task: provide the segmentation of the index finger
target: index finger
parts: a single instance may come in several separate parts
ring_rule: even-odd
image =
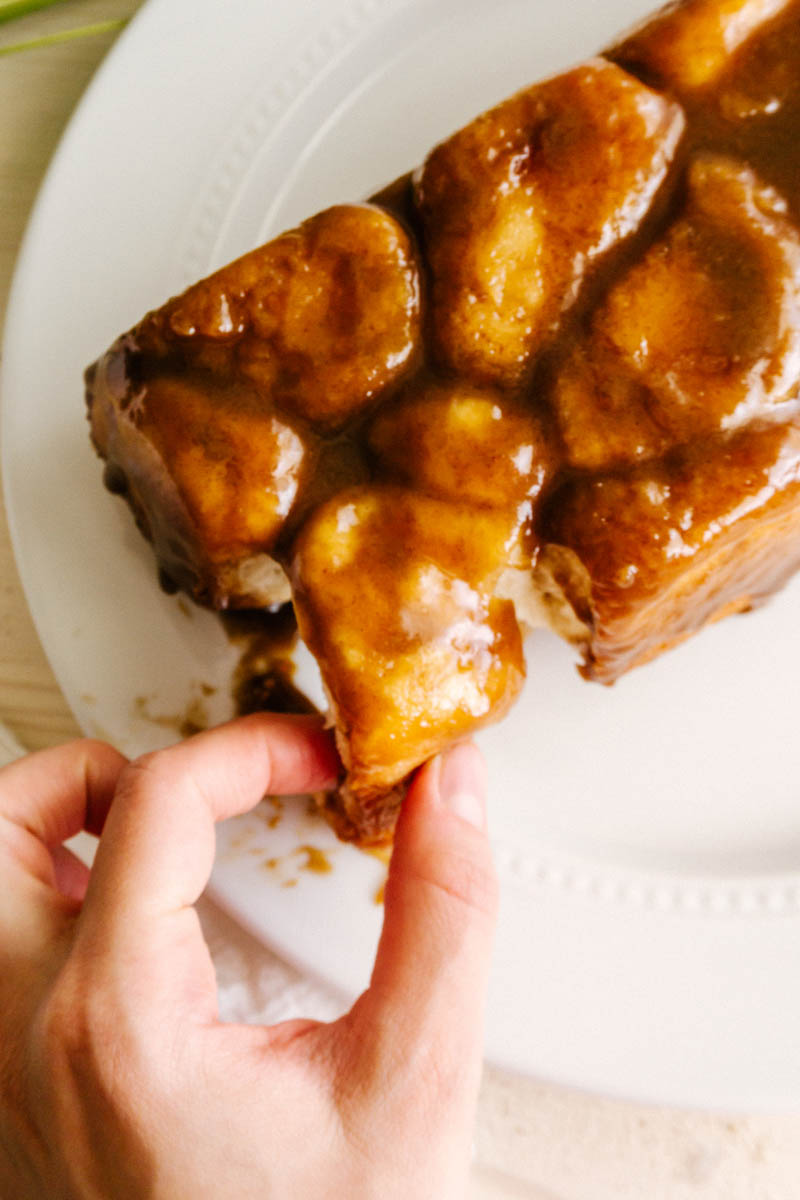
[[[105,742],[84,739],[29,754],[0,769],[0,814],[29,832],[48,846],[55,846],[82,830],[99,835],[121,771],[128,759]]]
[[[102,926],[112,938],[138,936],[143,923],[194,904],[208,881],[215,853],[214,822],[250,810],[268,793],[304,794],[332,787],[341,769],[331,734],[323,729],[321,718],[282,716],[256,713],[198,735],[171,748],[138,758],[123,770],[98,849],[82,916],[84,930]]]

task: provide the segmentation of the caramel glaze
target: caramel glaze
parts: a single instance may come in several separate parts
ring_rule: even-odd
[[[518,622],[531,623],[520,589],[533,578],[558,628],[582,647],[585,675],[609,683],[717,618],[760,604],[800,566],[800,0],[684,0],[667,8],[600,58],[516,95],[435,148],[421,168],[373,196],[371,203],[330,209],[210,277],[148,316],[86,373],[92,432],[113,490],[124,492],[166,578],[215,608],[276,604],[289,599],[288,577],[302,635],[321,665],[349,778],[330,814],[343,836],[377,844],[388,839],[409,771],[431,754],[507,710],[525,674]],[[247,689],[244,706],[300,703],[275,682]]]
[[[241,647],[241,653],[233,682],[233,696],[237,714],[242,715],[263,711],[297,714],[318,713],[316,706],[294,683],[295,666],[293,654],[297,641],[297,625],[292,606],[288,604],[274,610],[236,610],[223,614],[223,622],[230,640]]]

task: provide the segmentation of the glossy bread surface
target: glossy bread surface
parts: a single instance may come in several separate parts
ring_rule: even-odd
[[[345,803],[356,810],[347,814],[364,829],[377,805],[376,826],[369,834],[385,834],[387,763],[391,763],[395,784],[443,746],[504,715],[525,679],[522,641],[512,602],[494,595],[498,578],[509,561],[523,561],[520,523],[502,509],[444,501],[394,486],[369,485],[343,491],[313,513],[297,540],[291,574],[300,633],[320,666],[336,718],[340,746],[348,773]]]
[[[219,608],[275,605],[292,597],[302,635],[320,664],[348,774],[329,812],[340,832],[365,844],[388,840],[409,772],[427,757],[508,710],[523,680],[522,632],[546,624],[581,648],[585,675],[608,683],[721,617],[761,604],[800,564],[800,0],[685,0],[664,10],[603,56],[512,96],[434,149],[419,169],[365,203],[333,207],[223,269],[147,316],[87,372],[92,435],[114,487],[124,492],[165,573],[199,600]]]
[[[602,58],[522,92],[481,117],[434,150],[415,178],[415,197],[430,273],[433,356],[445,367],[470,379],[513,387],[524,382],[535,355],[559,327],[561,315],[574,301],[586,276],[605,253],[638,229],[665,177],[684,126],[681,109]]]

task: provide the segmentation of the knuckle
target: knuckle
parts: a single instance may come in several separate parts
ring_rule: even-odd
[[[0,812],[0,850],[13,852],[17,848],[20,838],[20,827],[13,821]]]
[[[168,762],[168,751],[161,749],[156,749],[143,754],[132,760],[125,766],[124,773],[135,779],[148,778],[153,775],[159,775],[163,772],[165,762]]]
[[[73,986],[66,970],[53,986],[39,1009],[36,1025],[36,1042],[42,1058],[52,1069],[54,1080],[65,1071],[70,1072],[71,1063],[83,1061],[91,1051],[93,1040],[98,1031],[89,1015],[88,1006],[80,988]]]
[[[116,794],[132,795],[150,789],[163,783],[169,779],[171,772],[169,750],[159,749],[148,752],[125,764],[121,772]]]
[[[454,1113],[459,1103],[470,1090],[473,1072],[471,1061],[464,1057],[444,1054],[437,1038],[424,1046],[420,1061],[420,1076],[432,1111]]]
[[[99,1001],[98,989],[92,981],[86,980],[68,963],[62,970],[53,984],[40,1009],[38,1023],[39,1039],[45,1051],[56,1057],[79,1056],[90,1050],[93,1042],[98,1039],[104,1040],[108,1034],[113,1034],[113,1028],[107,1028],[112,1023],[104,1021],[104,1004]]]
[[[437,1031],[418,1029],[410,1032],[402,1046],[398,1046],[395,1039],[381,1040],[367,1059],[362,1052],[355,1058],[361,1069],[357,1075],[352,1070],[348,1070],[337,1098],[339,1112],[353,1120],[356,1132],[361,1131],[370,1141],[372,1121],[392,1127],[399,1119],[408,1137],[421,1146],[427,1138],[438,1137],[443,1123],[456,1119],[475,1091],[476,1068],[471,1055],[454,1053]],[[364,1113],[370,1114],[365,1124]]]
[[[116,769],[117,773],[127,761],[124,755],[111,744],[100,739],[87,737],[79,740],[75,745],[75,751],[82,764],[90,785],[93,777],[109,774]]]
[[[154,1085],[156,1077],[140,1024],[113,984],[102,977],[102,973],[86,971],[70,961],[64,967],[40,1006],[35,1026],[38,1055],[55,1087],[62,1087],[67,1095],[77,1086],[83,1092],[88,1085],[96,1093],[122,1097],[138,1079],[149,1079]]]
[[[490,861],[482,861],[450,850],[436,855],[424,871],[425,880],[449,900],[470,913],[478,913],[491,920],[495,918],[498,906],[498,886],[495,871]]]
[[[86,759],[90,759],[107,755],[110,753],[116,754],[117,753],[109,743],[99,738],[85,737],[77,740],[74,744],[77,751],[83,755]]]
[[[31,1029],[28,1074],[42,1119],[46,1124],[46,1138],[64,1165],[65,1196],[99,1196],[98,1178],[115,1179],[121,1189],[113,1195],[155,1195],[149,1183],[150,1153],[167,1092],[152,1055],[148,1055],[142,1032],[131,1019],[130,1007],[120,1003],[120,990],[90,964],[69,958],[40,1005]]]

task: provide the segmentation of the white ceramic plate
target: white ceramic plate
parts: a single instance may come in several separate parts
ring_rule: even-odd
[[[648,9],[647,0],[411,0],[292,0],[151,0],[108,58],[70,126],[38,203],[19,264],[7,324],[3,378],[3,470],[17,556],[34,617],[59,680],[82,725],[134,752],[175,738],[169,721],[193,702],[215,720],[228,712],[227,682],[236,657],[213,617],[158,592],[151,557],[122,504],[104,492],[83,417],[81,368],[147,309],[230,257],[329,203],[362,197],[416,163],[440,136],[521,85],[594,51]],[[487,1053],[492,1062],[562,1082],[642,1099],[727,1107],[797,1107],[800,1102],[800,792],[798,585],[756,615],[730,620],[608,690],[579,682],[568,651],[547,634],[530,641],[528,688],[509,720],[480,738],[492,766],[491,817],[504,894],[489,1006]],[[222,829],[213,886],[218,899],[266,941],[351,996],[366,982],[380,923],[380,864],[341,845],[299,804],[271,829],[269,807]],[[333,870],[327,875],[303,870],[307,845],[327,851]]]

